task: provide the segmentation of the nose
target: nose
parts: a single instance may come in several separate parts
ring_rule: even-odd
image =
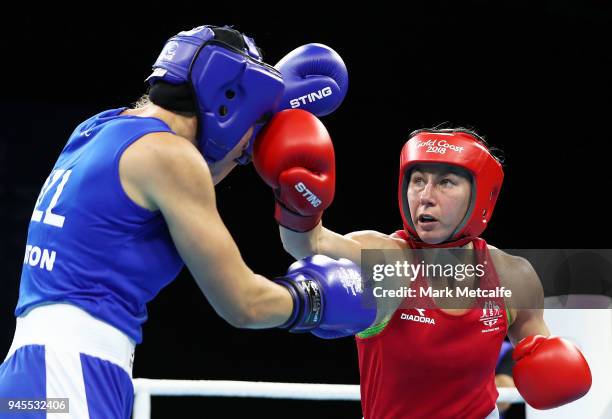
[[[419,196],[420,204],[424,206],[431,206],[435,205],[435,203],[434,186],[432,182],[427,182],[427,183],[421,191]]]

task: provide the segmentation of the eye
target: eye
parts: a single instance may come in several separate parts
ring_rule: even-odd
[[[440,181],[440,183],[441,185],[447,187],[454,186],[456,183],[452,180],[449,178],[445,178]]]

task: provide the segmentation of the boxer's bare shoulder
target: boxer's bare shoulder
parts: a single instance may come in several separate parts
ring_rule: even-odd
[[[361,244],[362,249],[400,250],[405,249],[407,245],[406,242],[394,233],[390,235],[373,230],[360,230],[362,231],[357,231],[347,234],[346,237],[356,241]]]
[[[524,258],[510,254],[491,245],[488,245],[489,252],[497,273],[499,277],[501,285],[512,292],[512,296],[505,301],[511,313],[512,323],[515,321],[521,309],[541,309],[543,302],[543,288],[541,282],[537,273],[529,261]]]

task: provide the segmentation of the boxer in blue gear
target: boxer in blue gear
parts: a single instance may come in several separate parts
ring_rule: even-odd
[[[68,398],[72,418],[129,418],[133,401],[131,374],[135,344],[142,342],[142,325],[147,319],[146,305],[186,264],[205,296],[219,315],[237,328],[273,328],[287,322],[294,310],[291,290],[253,272],[245,263],[217,211],[214,188],[236,165],[248,162],[253,135],[272,113],[292,105],[283,101],[283,92],[294,92],[299,97],[316,92],[322,87],[283,80],[282,72],[315,57],[296,55],[284,61],[281,71],[264,63],[254,40],[229,27],[202,26],[176,35],[168,41],[149,76],[149,97],[134,108],[108,109],[82,122],[72,133],[40,192],[29,225],[16,314],[17,325],[13,342],[0,368],[0,398],[25,399]],[[327,49],[335,67],[319,68],[314,62],[311,68],[316,77],[346,87],[345,65]],[[330,95],[311,96],[319,114],[336,109],[346,93],[339,90]],[[308,74],[302,69],[298,78],[308,80]],[[327,270],[340,262],[326,261]],[[22,417],[46,417],[44,412]],[[334,82],[337,73],[345,81]]]

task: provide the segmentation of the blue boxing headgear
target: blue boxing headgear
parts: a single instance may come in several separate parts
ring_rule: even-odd
[[[228,27],[201,26],[188,31],[183,31],[168,40],[153,67],[153,72],[147,79],[151,87],[150,95],[158,83],[179,86],[189,86],[198,118],[197,140],[199,149],[207,161],[214,162],[223,159],[237,144],[250,127],[255,125],[254,134],[249,142],[248,150],[252,149],[252,143],[256,133],[267,118],[273,114],[276,109],[284,91],[284,85],[279,71],[262,61],[261,53],[252,39]],[[250,153],[245,153],[236,161],[241,164],[250,162]],[[155,104],[155,97],[150,96]]]

